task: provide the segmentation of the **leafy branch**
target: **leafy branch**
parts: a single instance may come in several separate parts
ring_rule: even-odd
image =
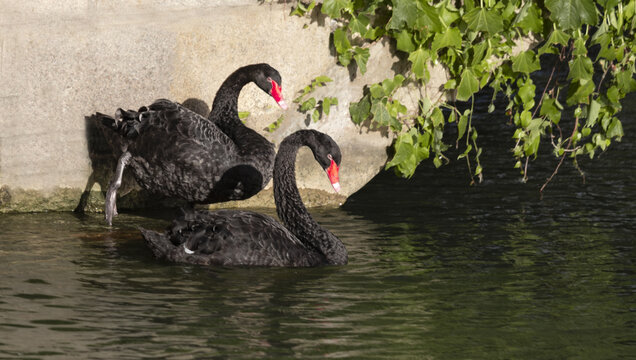
[[[410,70],[398,77],[367,86],[363,97],[349,108],[352,119],[356,124],[370,122],[371,127],[385,127],[396,134],[393,156],[387,164],[403,176],[411,176],[419,163],[431,155],[435,165],[439,166],[448,161],[444,153],[449,147],[443,139],[445,125],[457,122],[458,136],[454,144],[461,152],[457,159],[466,159],[471,176],[483,177],[480,162],[481,149],[477,145],[478,132],[472,117],[475,94],[486,86],[494,89],[493,100],[500,93],[509,99],[506,111],[517,128],[513,136],[512,153],[525,181],[528,177],[530,161],[538,156],[541,144],[547,140],[559,162],[546,185],[558,171],[565,158],[570,158],[578,169],[577,156],[586,155],[592,158],[623,136],[622,124],[616,116],[621,109],[620,101],[627,94],[636,90],[635,61],[636,0],[623,1],[615,0],[506,0],[502,1],[488,0],[456,2],[449,0],[325,0],[321,5],[298,3],[295,14],[301,16],[311,11],[318,11],[338,21],[339,27],[334,30],[332,39],[339,63],[346,67],[353,63],[364,73],[369,54],[367,45],[383,37],[391,39],[397,52],[404,54],[410,65]],[[396,88],[408,82],[423,88],[429,80],[428,68],[434,63],[442,64],[448,71],[449,79],[444,85],[445,94],[458,100],[471,102],[470,108],[462,113],[451,103],[440,105],[448,110],[445,116],[439,105],[422,96],[417,108],[409,109],[394,98]],[[541,69],[540,56],[554,56],[557,61],[546,84],[538,89],[530,74]],[[544,39],[541,47],[511,55],[513,47],[523,36]],[[566,70],[567,79],[556,81],[557,68]],[[492,101],[488,111],[493,112],[495,105]],[[566,136],[562,128],[572,128]]]
[[[324,86],[327,83],[333,81],[333,80],[326,76],[320,76],[312,80],[312,82],[303,89],[298,97],[292,101],[295,103],[300,104],[298,110],[304,113],[311,111],[311,116],[314,122],[317,122],[323,116],[321,115],[329,116],[331,106],[338,105],[338,99],[334,97],[328,97],[318,100],[316,98],[312,97],[305,99],[305,96],[311,93],[317,88]]]

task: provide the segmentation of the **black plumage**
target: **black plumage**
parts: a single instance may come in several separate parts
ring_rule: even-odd
[[[306,144],[312,151],[316,160],[326,170],[335,189],[339,189],[338,176],[341,154],[338,146],[329,136],[314,130],[301,130],[289,136],[280,144],[274,167],[274,194],[278,215],[283,224],[268,216],[253,212],[240,210],[200,211],[187,211],[173,222],[165,233],[141,229],[144,238],[156,257],[175,262],[208,265],[232,265],[301,267],[323,265],[345,265],[348,260],[347,250],[342,242],[332,233],[318,224],[311,216],[302,202],[295,180],[295,160],[298,149]]]
[[[266,64],[256,64],[242,67],[228,77],[217,92],[210,115],[206,118],[170,100],[161,99],[136,111],[118,109],[115,118],[99,113],[94,117],[119,157],[118,165],[106,195],[105,213],[107,222],[111,224],[113,216],[117,214],[115,203],[116,192],[119,187],[124,167],[130,167],[138,183],[144,188],[154,193],[186,200],[191,203],[210,203],[246,199],[258,193],[271,179],[275,152],[273,144],[255,131],[245,126],[239,118],[237,104],[240,91],[248,82],[253,82],[277,101],[281,107],[286,108],[280,89],[281,80],[278,71]]]

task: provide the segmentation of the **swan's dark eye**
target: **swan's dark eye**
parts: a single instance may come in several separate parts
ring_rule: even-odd
[[[328,154],[327,157],[329,160],[333,160],[333,158],[331,154]]]

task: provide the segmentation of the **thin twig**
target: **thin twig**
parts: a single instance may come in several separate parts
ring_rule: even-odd
[[[557,173],[563,162],[565,158],[566,154],[565,151],[563,155],[562,155],[558,165],[556,167],[552,174],[546,181],[540,189],[541,199],[543,195],[543,191]],[[575,125],[571,136],[566,147],[566,150],[570,149],[574,135],[575,135],[578,129],[579,121],[579,120],[578,116],[575,120]]]

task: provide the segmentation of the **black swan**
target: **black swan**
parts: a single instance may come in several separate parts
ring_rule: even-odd
[[[264,91],[272,96],[283,109],[287,108],[281,92],[281,79],[278,71],[267,64],[255,64],[239,68],[224,81],[217,93],[208,119],[172,101],[161,99],[146,107],[142,107],[137,111],[118,109],[115,118],[97,112],[95,118],[115,151],[121,150],[116,169],[107,191],[105,205],[105,217],[108,224],[112,225],[112,217],[117,215],[116,202],[116,193],[121,184],[124,167],[130,166],[138,183],[144,188],[154,193],[183,199],[191,203],[210,203],[246,199],[258,193],[271,179],[275,152],[273,145],[257,132],[243,125],[238,116],[237,102],[241,89],[250,82],[254,82]]]
[[[339,192],[338,174],[341,154],[338,146],[329,136],[314,130],[300,130],[285,138],[280,145],[274,167],[274,194],[278,215],[284,226],[272,218],[255,212],[238,210],[202,211],[187,211],[170,226],[164,234],[149,230],[141,229],[144,238],[156,257],[175,262],[209,265],[236,265],[301,267],[323,265],[347,265],[348,258],[347,251],[344,245],[337,237],[317,223],[309,214],[301,199],[295,180],[295,161],[297,150],[305,144],[311,149],[317,162],[325,169],[335,190]]]

